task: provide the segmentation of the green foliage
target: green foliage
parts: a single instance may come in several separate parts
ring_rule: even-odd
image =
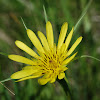
[[[54,32],[55,38],[55,42],[56,42],[58,38],[61,25],[66,21],[69,23],[69,28],[68,32],[71,30],[72,26],[75,26],[80,17],[84,13],[84,9],[87,5],[89,0],[0,0],[0,80],[7,79],[13,73],[21,69],[24,65],[10,60],[5,56],[2,55],[13,54],[19,54],[29,58],[30,56],[16,47],[14,42],[16,41],[14,40],[19,40],[23,42],[35,50],[35,49],[31,42],[27,36],[26,31],[22,22],[20,16],[22,17],[27,27],[27,28],[31,29],[37,34],[38,30],[42,31],[45,35],[45,21],[44,14],[43,5],[45,6],[46,12],[48,19],[53,25]],[[72,94],[73,100],[100,100],[100,66],[100,62],[96,60],[88,58],[81,58],[79,59],[74,61],[69,64],[66,73],[68,80],[70,89]],[[58,82],[55,83],[55,87],[53,84],[48,84],[44,86],[40,86],[36,79],[27,80],[22,82],[16,83],[13,80],[3,83],[17,95],[14,96],[7,91],[0,83],[0,100],[66,100],[66,99],[70,100],[70,95],[66,97],[64,90]],[[77,56],[85,55],[89,55],[94,57],[100,59],[100,22],[100,18],[98,17],[100,14],[100,1],[98,0],[94,0],[91,5],[83,19],[79,25],[78,23],[78,27],[74,34],[75,34],[72,39],[70,46],[74,43],[77,38],[82,35],[83,39],[79,46],[77,47],[76,51],[78,51],[78,55]],[[65,84],[65,92],[68,89]],[[61,84],[63,84],[62,81]]]

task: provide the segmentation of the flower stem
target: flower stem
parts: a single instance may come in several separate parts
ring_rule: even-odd
[[[68,82],[68,78],[67,80],[66,75],[64,78],[66,82],[67,84]]]

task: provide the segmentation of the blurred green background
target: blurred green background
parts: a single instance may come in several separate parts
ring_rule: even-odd
[[[0,52],[3,52],[9,54],[19,54],[26,57],[30,58],[30,56],[15,46],[15,40],[19,40],[23,42],[35,50],[35,49],[31,42],[27,36],[26,31],[23,25],[20,17],[22,17],[28,28],[32,30],[37,34],[38,30],[42,31],[45,35],[45,22],[43,9],[43,5],[45,6],[49,21],[52,23],[54,31],[55,41],[57,44],[57,40],[59,35],[61,25],[66,21],[69,23],[69,28],[68,33],[71,29],[73,25],[74,26],[77,22],[87,4],[88,4],[89,0],[0,0]],[[74,100],[100,100],[100,62],[93,59],[87,58],[81,58],[77,60],[70,63],[68,67],[69,69],[66,71],[70,86],[70,88],[72,92]],[[12,80],[4,83],[6,86],[16,94],[15,96],[8,92],[7,88],[6,90],[0,83],[0,100],[70,100],[66,96],[62,88],[58,82],[55,82],[55,87],[54,85],[49,83],[44,86],[40,86],[37,82],[37,79],[32,79],[17,83],[16,83]],[[98,0],[93,0],[93,1],[87,13],[83,19],[81,23],[77,29],[74,33],[70,46],[72,45],[79,36],[83,36],[83,39],[79,46],[77,47],[75,51],[79,51],[77,56],[86,55],[90,55],[96,57],[100,59],[100,1]],[[0,55],[0,80],[3,80],[10,77],[11,74],[21,69],[24,65],[20,63],[15,62],[8,59],[6,56]]]

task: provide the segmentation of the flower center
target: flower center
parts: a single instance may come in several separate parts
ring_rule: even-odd
[[[42,66],[44,73],[46,72],[51,73],[55,73],[55,74],[59,73],[60,69],[60,63],[58,57],[57,59],[57,55],[51,54],[52,55],[47,54],[49,55],[45,54],[44,55],[42,59],[40,59],[41,63],[40,66]]]
[[[49,68],[56,69],[54,68],[58,68],[58,65],[56,61],[55,63],[55,61],[50,59],[49,62]]]

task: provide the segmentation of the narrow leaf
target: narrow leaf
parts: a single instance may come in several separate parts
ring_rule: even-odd
[[[87,12],[92,2],[92,0],[89,0],[88,4],[86,6],[83,11],[81,15],[74,28],[74,31],[76,31],[76,30],[79,26],[81,23],[83,18]]]
[[[48,20],[45,7],[43,4],[44,15],[45,17],[45,22],[47,23]]]
[[[61,79],[63,80],[58,80],[58,81],[62,87],[65,92],[67,97],[69,97],[69,99],[67,100],[73,100],[72,91],[71,93],[70,89],[68,85],[68,82],[67,81],[69,80],[65,79]]]

